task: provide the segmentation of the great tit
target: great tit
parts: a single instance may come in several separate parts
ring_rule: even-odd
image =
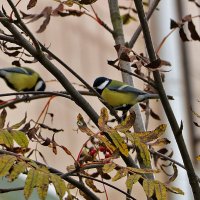
[[[44,81],[40,76],[38,73],[31,69],[26,67],[9,67],[11,68],[6,68],[0,69],[0,77],[3,78],[7,85],[12,89],[18,92],[23,91],[44,91],[46,87],[46,85]]]
[[[94,81],[93,85],[94,89],[98,92],[105,101],[115,109],[118,110],[124,110],[122,111],[128,110],[134,105],[139,102],[145,99],[155,98],[159,98],[160,97],[156,94],[150,94],[135,88],[122,82],[104,77],[99,77]]]

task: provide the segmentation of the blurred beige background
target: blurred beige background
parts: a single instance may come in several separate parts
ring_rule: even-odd
[[[85,79],[91,85],[96,77],[103,75],[115,79],[121,80],[121,73],[107,64],[107,60],[112,60],[116,59],[116,53],[114,49],[114,41],[110,33],[109,33],[92,19],[87,16],[77,17],[72,16],[63,18],[59,17],[52,17],[50,22],[45,32],[37,35],[36,31],[42,23],[43,19],[33,23],[27,24],[38,40],[47,46],[50,46],[50,50],[60,58],[75,71]],[[64,129],[64,132],[57,133],[55,139],[58,144],[66,146],[73,154],[76,159],[83,143],[88,139],[80,130],[77,134],[76,116],[80,113],[84,116],[86,121],[88,119],[84,112],[71,101],[57,96],[51,103],[49,110],[50,113],[54,113],[53,123],[48,115],[44,122],[54,128],[60,129]],[[23,118],[26,111],[28,112],[28,119],[32,119],[36,120],[48,100],[44,99],[33,102],[18,104],[16,110],[9,110],[8,120],[12,124]],[[54,155],[51,150],[40,145],[32,144],[33,149],[35,147],[43,153],[49,165],[64,172],[66,171],[66,166],[73,164],[73,160],[61,150],[58,150],[58,154]],[[107,1],[99,0],[94,4],[94,8],[102,20],[112,28],[109,15],[109,11]],[[27,13],[39,13],[44,7],[52,5],[55,9],[57,2],[44,0],[38,2],[37,6],[29,11],[24,7],[27,3],[20,2],[19,8]],[[47,81],[54,79],[46,69],[38,63],[27,65],[27,66],[39,71],[42,77]],[[124,27],[126,41],[129,41],[133,33],[137,26],[137,23],[132,23]],[[102,105],[96,97],[85,97],[99,114]],[[48,82],[46,91],[63,91],[62,86],[57,82]],[[1,67],[10,66],[13,59],[0,52]],[[120,199],[125,198],[122,194],[107,187],[108,196],[113,198]],[[79,83],[70,73],[57,63],[53,61],[63,72],[70,81],[75,83]],[[144,52],[144,44],[141,36],[134,48],[137,53]],[[191,62],[194,67],[199,61],[198,57],[199,51],[191,52]],[[137,195],[134,191],[134,197],[140,200],[145,199],[142,188],[138,185],[137,190]],[[0,80],[0,88],[2,93],[10,91],[2,80]],[[168,32],[162,33],[162,30],[154,30],[152,34],[165,36]],[[199,72],[194,74],[194,85],[197,85],[199,81]],[[155,128],[160,122],[151,119],[151,128]],[[116,183],[120,188],[126,191],[124,184],[124,178],[122,182]],[[42,130],[42,134],[51,137],[52,133],[46,130]],[[136,81],[136,87],[143,89],[144,85]],[[199,50],[199,44],[193,42],[189,48],[193,48],[192,44]],[[154,38],[155,44],[158,45],[162,38]],[[6,0],[0,1],[7,10]],[[168,90],[170,94],[175,90],[174,94],[176,95],[176,90],[174,86],[172,90]],[[129,1],[119,1],[121,5],[126,2],[129,6]],[[99,198],[106,199],[105,194],[101,194]],[[157,102],[157,113],[161,108]],[[103,186],[99,185],[100,190],[103,190]],[[37,160],[42,161],[38,155]],[[75,85],[76,88],[82,89],[82,88]],[[33,154],[32,158],[36,158]]]

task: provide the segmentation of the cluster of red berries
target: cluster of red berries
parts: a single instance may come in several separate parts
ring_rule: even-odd
[[[112,156],[111,152],[107,147],[103,146],[99,146],[98,148],[91,147],[89,151],[90,156],[92,156],[96,155],[96,154],[98,151],[103,153],[105,157],[106,158],[110,158]]]

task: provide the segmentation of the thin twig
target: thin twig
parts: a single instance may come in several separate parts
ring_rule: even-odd
[[[18,11],[16,8],[17,7],[13,4],[12,0],[7,0],[12,9],[14,13],[16,18],[17,18],[17,22],[22,26],[26,34],[30,37],[32,41],[35,46],[36,49],[39,54],[41,54],[42,53],[39,43],[32,33],[27,27],[22,20]]]

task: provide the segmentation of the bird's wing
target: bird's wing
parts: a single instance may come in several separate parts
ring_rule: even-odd
[[[124,93],[126,92],[133,93],[138,96],[139,95],[143,95],[148,93],[145,92],[140,90],[128,85],[124,85],[120,86],[116,85],[118,86],[114,86],[110,85],[112,86],[108,86],[108,89],[112,91],[115,91]]]
[[[11,68],[6,68],[0,69],[0,71],[2,71],[10,73],[18,73],[22,74],[31,75],[32,73],[33,72],[24,68],[18,67],[9,67]]]

